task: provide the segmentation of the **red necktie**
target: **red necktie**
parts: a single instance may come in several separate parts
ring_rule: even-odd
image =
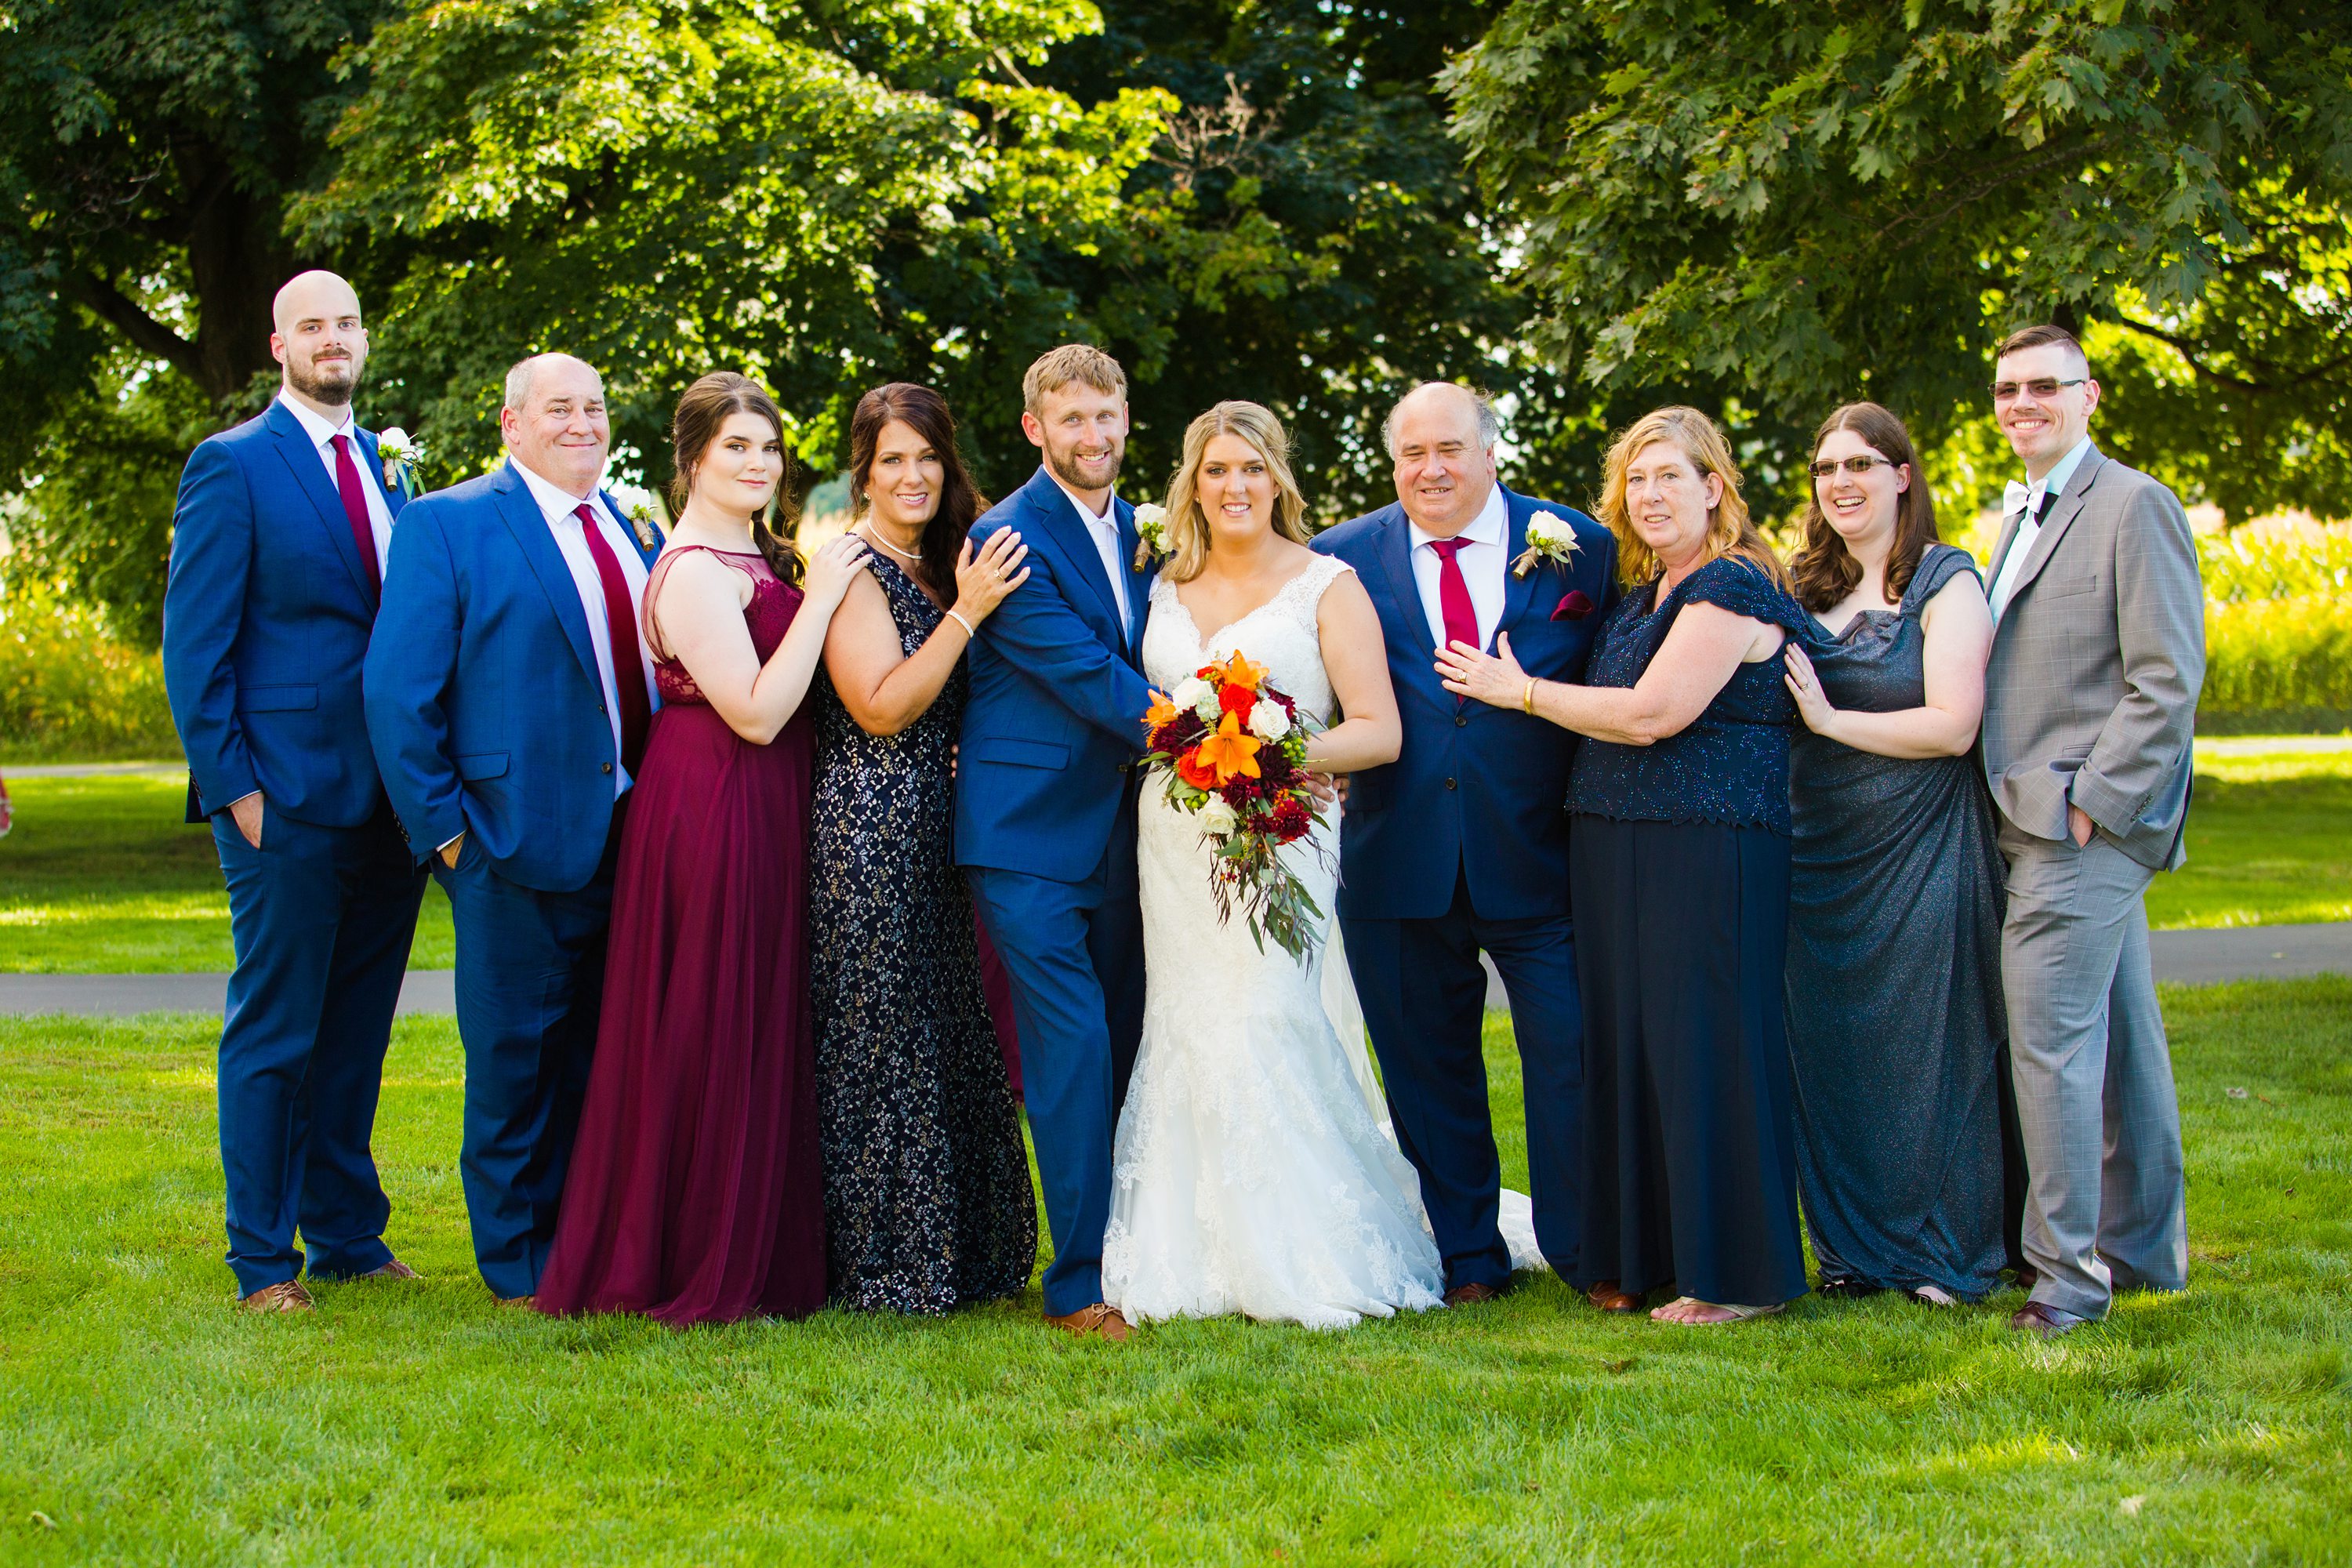
[[[592,506],[584,502],[574,509],[597,572],[604,604],[615,687],[620,710],[621,755],[623,766],[634,778],[643,761],[650,719],[650,703],[641,661],[635,604],[616,556],[603,535]]]
[[[361,477],[351,453],[351,443],[348,436],[338,434],[330,438],[334,447],[337,486],[371,593],[372,603],[381,602],[381,575],[372,523]]]
[[[1456,556],[1470,542],[1460,538],[1430,542],[1441,560],[1440,603],[1446,643],[1461,642],[1475,648],[1482,647],[1475,607]]]

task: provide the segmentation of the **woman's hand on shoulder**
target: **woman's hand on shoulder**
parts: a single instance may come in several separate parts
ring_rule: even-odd
[[[859,574],[866,569],[870,553],[863,540],[853,533],[844,533],[826,542],[809,557],[803,588],[806,599],[815,610],[827,614],[837,607]]]
[[[952,609],[975,627],[1030,577],[1029,568],[1024,563],[1029,549],[1008,523],[990,536],[985,545],[978,548],[968,537],[961,546],[956,569],[957,595]]]

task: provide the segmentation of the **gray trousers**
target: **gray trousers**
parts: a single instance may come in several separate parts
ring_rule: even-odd
[[[2154,989],[2143,896],[2153,874],[2098,831],[2083,847],[2031,836],[2003,819],[1998,841],[2008,871],[2008,905],[2001,952],[2014,1085],[2029,1177],[2022,1240],[2027,1261],[2041,1273],[2032,1299],[2079,1317],[2102,1318],[2116,1289],[2183,1289],[2186,1282],[2185,1181],[2178,1108],[2167,1040]]]

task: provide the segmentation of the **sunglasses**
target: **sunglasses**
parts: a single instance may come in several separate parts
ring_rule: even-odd
[[[1858,477],[1865,476],[1874,468],[1880,466],[1897,466],[1890,459],[1875,455],[1852,456],[1842,460],[1819,460],[1809,465],[1808,471],[1815,480],[1828,479],[1843,468],[1846,473]]]
[[[2084,384],[2087,378],[2061,379],[2043,377],[2021,382],[1998,380],[1990,388],[1994,401],[2000,404],[2012,401],[2023,391],[2037,399],[2044,400],[2053,397],[2062,389]]]

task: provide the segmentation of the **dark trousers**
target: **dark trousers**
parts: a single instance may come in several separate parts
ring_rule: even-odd
[[[469,834],[454,869],[432,861],[451,902],[457,945],[455,1004],[467,1065],[460,1169],[478,1269],[495,1297],[509,1299],[534,1294],[553,1237],[561,1194],[586,1091],[599,1021],[614,881],[625,811],[616,806],[602,859],[591,881],[576,891],[549,892],[522,887],[493,870]]]
[[[1024,1100],[1055,1255],[1044,1276],[1045,1311],[1063,1316],[1101,1300],[1100,1254],[1110,1204],[1112,1138],[1139,1048],[1143,1008],[1144,966],[1135,858],[1136,793],[1129,788],[1103,859],[1086,881],[1067,884],[1013,870],[970,867],[965,874],[987,930],[1012,979]]]
[[[217,1072],[219,1133],[226,1192],[227,1258],[242,1295],[298,1277],[306,1266],[299,1227],[314,1277],[369,1272],[392,1258],[381,1237],[390,1210],[370,1152],[383,1067],[424,884],[387,806],[360,827],[328,827],[295,821],[266,808],[260,848],[248,845],[226,810],[210,819],[229,899],[235,967],[228,985]]]
[[[1501,1289],[1510,1281],[1511,1261],[1496,1225],[1500,1174],[1492,1129],[1481,1040],[1486,981],[1477,957],[1482,949],[1493,958],[1507,993],[1520,1061],[1534,1224],[1545,1258],[1564,1279],[1573,1272],[1580,1251],[1583,1034],[1572,922],[1568,916],[1490,921],[1476,914],[1465,879],[1458,883],[1451,909],[1437,920],[1347,920],[1343,931],[1349,963],[1378,1059],[1399,1144],[1419,1173],[1423,1198],[1444,1266],[1447,1289],[1475,1283]]]

